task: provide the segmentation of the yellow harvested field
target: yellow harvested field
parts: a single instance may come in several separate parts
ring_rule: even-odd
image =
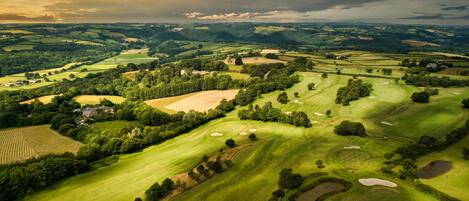
[[[126,42],[130,42],[128,43],[132,42],[136,42],[141,41],[140,39],[136,38],[125,38],[124,41]]]
[[[270,54],[268,53],[276,54],[280,53],[279,49],[262,49],[261,52],[261,54]]]
[[[172,97],[163,98],[145,101],[149,105],[153,107],[169,113],[175,113],[178,111],[182,111],[187,112],[191,110],[202,112],[208,111],[210,109],[214,109],[219,104],[221,100],[225,99],[230,100],[235,97],[239,90],[235,89],[236,90],[215,90],[198,92]]]
[[[135,54],[147,54],[149,50],[148,48],[144,48],[140,49],[135,49],[127,50],[121,53],[124,55]]]
[[[0,164],[5,164],[15,162],[23,161],[30,158],[53,153],[59,154],[60,153],[69,152],[76,153],[82,144],[79,142],[67,137],[61,135],[49,128],[49,125],[42,125],[40,126],[34,126],[0,130]]]
[[[285,64],[288,62],[276,59],[270,59],[263,57],[245,57],[247,58],[242,58],[244,64],[266,64],[281,63]],[[225,63],[229,65],[234,65],[234,59],[230,59],[232,60],[225,60]]]
[[[119,104],[125,101],[125,98],[120,96],[106,95],[81,95],[74,98],[75,100],[76,101],[82,105],[95,105],[99,104],[102,99],[106,99],[109,100],[115,104]]]
[[[22,104],[30,104],[36,100],[37,100],[43,103],[43,104],[47,104],[51,102],[53,98],[57,96],[58,95],[47,95],[49,96],[44,96],[28,100],[27,100],[19,103]]]
[[[401,43],[404,44],[411,46],[417,47],[430,46],[438,47],[441,45],[437,44],[428,42],[419,41],[415,40],[402,40]]]

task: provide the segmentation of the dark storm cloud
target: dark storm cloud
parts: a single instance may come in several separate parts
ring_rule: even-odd
[[[413,16],[409,17],[401,18],[400,19],[414,20],[433,19],[443,19],[444,17],[444,15],[442,14],[436,14],[428,15],[422,14],[424,15]]]
[[[117,1],[113,0],[65,0],[46,7],[47,11],[58,13],[65,20],[72,20],[76,18],[85,18],[100,21],[112,20],[117,21],[132,21],[145,19],[150,20],[170,20],[185,19],[184,14],[192,12],[200,12],[209,15],[213,14],[228,13],[258,12],[260,13],[281,10],[288,10],[300,12],[323,10],[339,6],[345,9],[359,7],[366,3],[382,1],[384,0],[297,0],[293,1],[281,0],[157,0],[121,0]],[[89,12],[89,10],[94,10],[97,12]]]
[[[469,8],[469,6],[465,5],[461,6],[444,6],[440,9],[442,10],[449,11],[453,10],[457,11],[461,11],[465,10]]]
[[[53,16],[45,16],[47,15],[41,16],[31,17],[15,14],[0,14],[0,21],[9,21],[20,22],[24,21],[31,22],[54,22],[55,20]]]

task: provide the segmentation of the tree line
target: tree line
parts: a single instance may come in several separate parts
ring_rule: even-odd
[[[293,125],[299,127],[304,127],[308,128],[312,126],[312,124],[310,120],[305,112],[293,112],[289,114],[282,113],[281,109],[273,108],[271,102],[267,102],[261,107],[258,105],[255,106],[249,105],[248,109],[238,111],[238,117],[242,120],[258,120],[266,122],[279,122]]]

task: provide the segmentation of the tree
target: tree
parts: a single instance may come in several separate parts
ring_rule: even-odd
[[[252,141],[256,141],[257,139],[257,138],[256,134],[252,133],[249,135],[249,139]]]
[[[75,74],[70,74],[69,77],[70,78],[72,79],[76,77]]]
[[[315,87],[315,83],[310,83],[307,85],[308,89],[309,90],[313,90]]]
[[[420,92],[414,92],[411,97],[411,98],[413,102],[424,103],[428,103],[430,98],[430,94],[428,92],[424,91]]]
[[[153,184],[150,188],[145,191],[145,200],[148,201],[157,201],[161,200],[171,192],[174,188],[174,182],[170,179],[168,178],[163,181],[162,185],[161,185],[158,183]]]
[[[285,104],[289,102],[288,96],[286,92],[282,92],[284,93],[279,94],[277,98],[277,101],[282,104]]]
[[[330,108],[329,110],[327,110],[325,114],[329,117],[330,117],[331,113],[331,112]]]
[[[462,152],[463,153],[463,157],[465,160],[469,160],[469,148],[464,148]]]
[[[298,92],[294,92],[294,95],[297,99],[299,97],[299,93]]]
[[[326,167],[324,166],[326,165],[324,165],[322,160],[317,160],[316,162],[317,168],[321,169]]]
[[[462,103],[464,109],[465,108],[469,108],[469,98],[464,98],[466,99],[463,99],[461,103]]]
[[[144,201],[139,197],[138,197],[133,200],[135,201]]]
[[[328,74],[326,73],[322,73],[321,77],[324,78],[322,79],[328,78]]]
[[[235,61],[235,65],[243,65],[244,64],[242,58],[238,56],[239,57],[236,57]]]
[[[344,121],[342,121],[339,125],[335,127],[334,132],[339,135],[346,136],[359,136],[363,137],[366,136],[365,128],[364,127],[362,123],[358,122],[353,122],[346,120]]]
[[[236,146],[235,141],[232,139],[227,139],[225,142],[226,145],[230,148],[232,148]]]
[[[307,70],[312,71],[310,70],[314,70],[315,65],[312,61],[308,60],[305,65],[306,69]]]
[[[285,189],[295,189],[301,186],[303,182],[304,178],[299,174],[295,173],[294,174],[291,168],[283,168],[279,174],[279,187]]]

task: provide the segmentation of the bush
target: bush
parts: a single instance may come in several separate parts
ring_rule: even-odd
[[[465,160],[469,160],[469,148],[464,148],[462,152],[463,153],[463,157]]]
[[[233,139],[230,139],[226,140],[225,144],[229,147],[232,148],[236,146],[235,141]]]
[[[257,139],[257,138],[256,134],[253,133],[249,135],[249,139],[252,141],[256,141]]]
[[[469,98],[464,98],[466,99],[463,99],[461,103],[462,103],[464,109],[465,108],[469,108]]]
[[[168,178],[164,180],[161,185],[158,183],[153,184],[145,193],[145,200],[148,201],[158,201],[160,200],[169,194],[174,188],[174,182],[170,179]]]
[[[315,83],[310,83],[307,85],[308,89],[309,90],[314,90],[315,88]]]
[[[322,160],[317,160],[316,162],[317,168],[321,169],[324,168],[325,168],[325,166]]]
[[[353,122],[349,121],[345,120],[347,121],[342,121],[339,125],[335,127],[334,132],[339,135],[346,136],[358,136],[362,137],[366,136],[366,132],[364,127],[362,123],[358,122]]]
[[[243,65],[244,64],[242,58],[241,57],[237,57],[235,60],[235,65]]]
[[[284,93],[279,94],[277,98],[277,101],[282,104],[285,104],[289,102],[288,96],[286,92],[282,92]]]
[[[424,91],[422,92],[414,92],[411,97],[411,98],[413,102],[424,103],[428,103],[430,98],[430,94],[428,92]]]
[[[326,73],[322,73],[321,77],[324,78],[322,79],[328,78],[328,74]]]
[[[303,182],[304,178],[299,174],[294,174],[291,168],[283,168],[279,174],[279,187],[285,189],[295,189],[301,186]]]

